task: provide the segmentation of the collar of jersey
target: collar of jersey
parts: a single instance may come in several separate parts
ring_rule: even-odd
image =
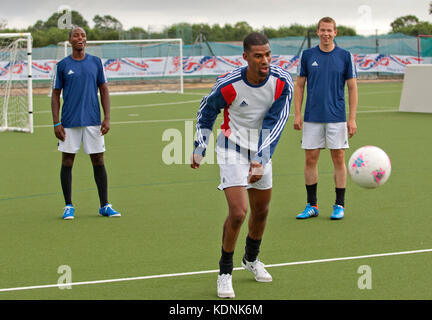
[[[337,47],[336,44],[332,51],[326,52],[328,51],[324,51],[320,49],[319,45],[316,46],[316,47],[319,52],[324,55],[328,55],[334,53],[337,49]]]
[[[83,61],[87,60],[88,56],[88,55],[86,52],[85,55],[84,59],[80,60],[77,60],[72,57],[72,54],[69,55],[70,59],[74,61],[75,62],[83,62]]]
[[[265,85],[268,80],[270,76],[271,70],[271,66],[269,72],[265,80],[259,84],[255,85],[256,84],[251,84],[247,79],[246,75],[247,65],[246,67],[242,68],[241,72],[241,76],[243,80],[248,86],[256,88]]]

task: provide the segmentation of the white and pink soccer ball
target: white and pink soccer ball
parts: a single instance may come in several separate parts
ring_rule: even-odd
[[[348,166],[348,171],[354,183],[362,187],[369,188],[375,188],[384,184],[389,179],[391,172],[391,161],[387,154],[381,149],[375,146],[365,146],[356,150],[349,159]]]

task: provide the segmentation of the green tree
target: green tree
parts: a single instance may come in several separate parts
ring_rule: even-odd
[[[252,27],[246,22],[244,21],[240,21],[242,22],[237,22],[234,26],[234,30],[233,37],[232,41],[241,41],[250,33],[254,31]]]
[[[415,25],[419,23],[419,19],[416,16],[412,15],[405,15],[407,16],[399,17],[396,19],[390,24],[392,28],[392,32],[396,33],[397,32],[402,32],[401,30],[404,28],[409,27]]]
[[[65,11],[61,12],[57,12],[51,15],[46,21],[38,20],[33,26],[28,29],[32,30],[45,30],[51,28],[58,28],[58,22],[61,17],[67,12]],[[88,23],[79,12],[72,10],[71,12],[72,18],[71,16],[72,24],[76,25],[81,27],[85,29],[89,29]]]
[[[354,28],[349,27],[341,25],[337,27],[338,32],[338,36],[356,36],[357,34]]]
[[[214,36],[212,28],[210,25],[202,23],[198,23],[200,24],[194,24],[190,27],[192,27],[192,41],[195,42],[200,40],[200,35],[203,35],[204,39],[203,40],[207,39],[207,41],[216,41],[215,38],[215,34]]]
[[[94,28],[99,29],[106,31],[109,30],[119,30],[123,29],[123,25],[122,24],[119,20],[112,16],[108,15],[100,16],[101,15],[97,15],[92,19],[95,24]]]
[[[146,39],[148,38],[148,34],[147,31],[140,27],[133,27],[126,31],[125,32],[125,39]]]
[[[42,47],[50,45],[54,45],[60,42],[67,41],[69,37],[69,29],[60,29],[56,27],[50,27],[52,28],[37,30],[31,30],[33,41],[33,47]]]
[[[224,31],[222,27],[218,24],[214,24],[211,28],[211,40],[209,41],[219,42],[223,41],[224,37]]]
[[[424,21],[420,21],[416,16],[412,15],[408,15],[406,16],[400,17],[394,20],[391,24],[392,29],[392,33],[401,33],[413,36],[416,36],[420,34],[431,35],[432,33],[432,24],[428,22]]]

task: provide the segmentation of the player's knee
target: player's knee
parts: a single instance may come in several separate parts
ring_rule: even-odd
[[[345,164],[345,153],[341,151],[333,151],[331,155],[332,157],[333,162],[336,167],[343,167]]]
[[[233,226],[237,226],[238,227],[242,225],[246,217],[247,213],[247,207],[241,205],[237,205],[235,206],[231,206],[229,209],[229,217]]]
[[[66,167],[72,167],[74,162],[75,154],[73,154],[63,153],[62,158],[62,165]]]
[[[103,153],[98,153],[96,154],[92,154],[90,155],[91,161],[94,166],[100,166],[104,165],[104,158]]]
[[[318,157],[312,156],[307,156],[305,160],[305,163],[306,167],[314,167],[316,166],[318,161]]]
[[[267,218],[269,210],[269,206],[268,205],[264,205],[262,206],[256,207],[251,214],[253,214],[255,219],[258,221],[265,221]]]

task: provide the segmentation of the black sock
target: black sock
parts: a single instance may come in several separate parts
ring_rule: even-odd
[[[220,275],[225,274],[232,274],[233,266],[233,256],[234,252],[225,252],[222,247],[221,253],[221,257],[219,263],[220,270],[219,273]]]
[[[261,241],[262,240],[256,240],[252,239],[248,236],[247,235],[246,242],[245,253],[244,258],[246,261],[251,262],[255,261],[258,255],[260,247]]]
[[[317,183],[316,183],[312,185],[306,185],[307,195],[307,202],[312,206],[316,206],[317,204]]]
[[[106,170],[104,165],[96,165],[98,166],[93,166],[94,174],[95,181],[97,186],[100,203],[101,207],[105,206],[108,202],[107,191],[108,187]]]
[[[336,199],[335,204],[344,207],[345,192],[345,188],[335,188],[336,194]]]
[[[71,197],[72,189],[72,167],[62,166],[61,167],[60,177],[61,179],[61,184],[66,205],[72,205]]]

